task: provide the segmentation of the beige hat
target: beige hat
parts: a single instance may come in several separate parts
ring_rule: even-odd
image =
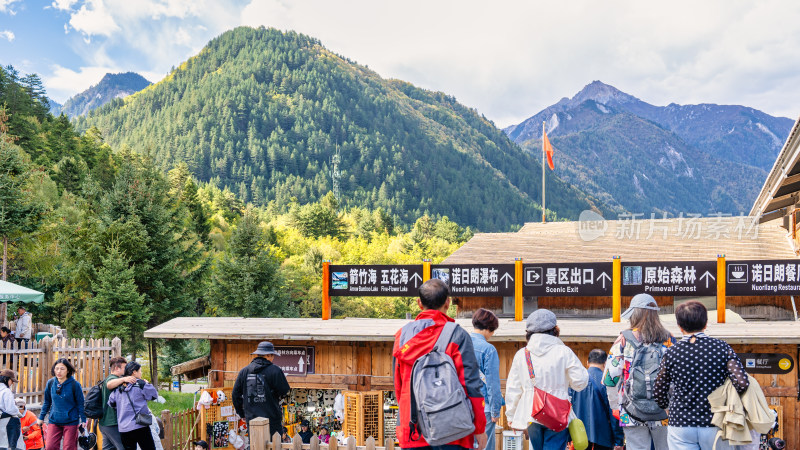
[[[11,381],[16,382],[14,383],[18,382],[16,375],[16,374],[13,370],[7,369],[2,369],[4,370],[0,370],[0,376],[4,376],[8,377]]]

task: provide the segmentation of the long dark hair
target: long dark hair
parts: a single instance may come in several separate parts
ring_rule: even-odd
[[[638,340],[645,344],[668,342],[672,336],[670,332],[664,327],[659,318],[658,311],[644,308],[636,308],[630,318],[630,323],[631,329],[637,329],[639,335]]]
[[[73,365],[65,358],[60,358],[56,360],[51,369],[51,374],[55,377],[55,370],[54,370],[56,365],[61,364],[65,366],[67,370],[67,378],[73,376],[76,371]]]

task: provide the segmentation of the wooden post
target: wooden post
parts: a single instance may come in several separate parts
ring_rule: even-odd
[[[267,447],[270,441],[270,434],[269,419],[262,417],[258,417],[251,420],[248,425],[248,428],[250,440],[250,446],[251,450],[267,450]]]
[[[317,435],[315,433],[310,440],[310,450],[319,450],[320,448],[320,441]]]
[[[333,437],[333,436],[329,439],[329,443],[328,444],[329,450],[338,450],[338,441],[337,437]]]
[[[522,258],[515,258],[515,290],[514,299],[515,321],[519,322],[523,320],[524,310],[524,301],[522,293],[523,279],[523,269],[522,265],[523,263]]]
[[[347,450],[357,450],[356,447],[357,447],[356,440],[353,436],[351,436],[347,438],[346,442],[346,446]]]
[[[330,272],[330,260],[323,261],[322,274],[323,279],[322,282],[322,320],[329,320],[331,317],[331,308],[330,285],[331,281]]]
[[[365,450],[375,450],[376,446],[374,437],[370,436],[365,442]]]
[[[114,337],[111,342],[112,350],[112,357],[120,357],[122,352],[121,351],[121,341],[118,337]]]
[[[292,450],[302,450],[303,443],[302,439],[299,435],[299,434],[295,433],[294,437],[292,439]]]
[[[726,274],[727,276],[725,255],[718,255],[717,260],[717,323],[725,323],[726,319]]]
[[[159,390],[158,366],[158,362],[157,347],[154,340],[148,338],[148,345],[150,364],[150,370],[151,384]]]
[[[224,373],[226,366],[226,341],[217,339],[210,340],[211,360],[211,370],[214,373],[209,373],[209,388],[219,388],[224,386]]]
[[[269,444],[271,449],[272,450],[281,450],[282,448],[282,435],[276,432],[272,436],[272,438]],[[250,450],[259,450],[252,446],[252,440],[251,443]]]
[[[423,282],[424,282],[428,281],[431,277],[431,260],[429,259],[423,259],[423,269],[422,273],[423,277]]]
[[[385,440],[385,444],[384,446],[385,450],[394,450],[394,439],[388,438],[386,439]],[[493,449],[489,449],[487,450],[491,450]]]
[[[55,338],[45,337],[39,343],[42,350],[41,363],[39,373],[40,371],[40,386],[43,391],[50,376],[50,372],[49,368],[51,368],[54,362],[54,352],[53,350]]]
[[[612,263],[612,273],[613,277],[612,282],[612,322],[621,322],[621,260],[619,256],[614,256]]]
[[[170,411],[165,409],[161,413],[161,418],[163,423],[164,429],[164,438],[162,441],[162,447],[166,450],[173,450],[173,426]]]

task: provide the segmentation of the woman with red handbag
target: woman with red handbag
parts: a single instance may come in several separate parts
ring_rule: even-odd
[[[516,353],[510,369],[506,385],[506,415],[511,428],[519,430],[527,430],[533,450],[563,450],[570,438],[567,426],[575,416],[570,408],[568,388],[581,392],[588,384],[588,372],[574,352],[559,339],[559,331],[555,314],[545,309],[539,309],[529,315],[525,322],[527,345]]]

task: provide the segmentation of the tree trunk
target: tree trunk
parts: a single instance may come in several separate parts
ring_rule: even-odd
[[[3,246],[2,269],[2,280],[7,282],[7,246],[8,240],[7,236],[3,236]],[[0,304],[0,325],[7,326],[7,304],[8,303],[4,302]]]

